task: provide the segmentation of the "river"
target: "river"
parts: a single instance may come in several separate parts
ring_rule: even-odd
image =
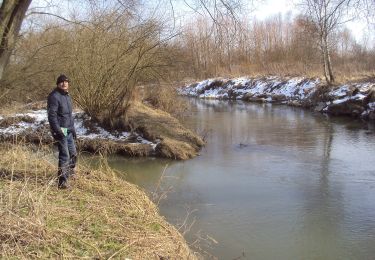
[[[184,123],[206,137],[207,145],[203,149],[200,156],[191,160],[178,162],[153,158],[127,159],[112,156],[110,165],[123,173],[124,178],[150,191],[167,197],[159,202],[160,212],[170,222],[178,226],[185,223],[180,232],[189,231],[184,235],[193,248],[198,245],[207,258],[211,255],[223,259],[374,259],[375,253],[375,132],[374,126],[344,118],[331,119],[299,108],[278,105],[190,99],[192,114]]]

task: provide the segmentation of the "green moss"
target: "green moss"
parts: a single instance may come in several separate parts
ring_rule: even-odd
[[[98,238],[102,236],[103,234],[103,226],[99,224],[95,223],[93,223],[89,226],[88,231],[90,232],[95,236],[93,237]]]
[[[112,252],[110,251],[116,252],[124,248],[124,244],[118,241],[113,240],[109,240],[104,243],[102,247],[105,251],[107,251]],[[121,251],[124,253],[126,253],[126,250]]]
[[[152,223],[151,222],[150,227],[153,231],[159,232],[161,228],[160,224],[158,223]]]

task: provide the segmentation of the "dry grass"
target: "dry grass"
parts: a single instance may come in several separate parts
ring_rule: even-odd
[[[350,75],[342,73],[338,73],[336,79],[336,85],[341,84],[355,83],[366,82],[374,82],[375,78],[375,74],[374,72],[372,73],[359,73],[354,75]]]
[[[78,150],[93,153],[108,154],[115,154],[132,157],[145,157],[155,155],[155,153],[151,145],[147,144],[137,143],[129,143],[122,141],[115,141],[99,139],[77,139],[77,144]]]
[[[0,236],[1,245],[0,252],[1,258],[20,258],[24,259],[37,258],[63,259],[68,258],[103,259],[196,259],[195,255],[191,253],[183,237],[158,214],[158,209],[139,188],[118,178],[114,172],[110,169],[104,159],[99,170],[90,170],[81,165],[70,190],[57,190],[55,182],[56,165],[50,161],[51,150],[40,150],[33,152],[22,146],[1,145],[0,150],[2,154],[0,161]]]
[[[176,82],[175,84],[169,83],[153,85],[149,85],[145,88],[144,86],[145,92],[142,98],[137,100],[144,100],[150,104],[155,108],[165,111],[176,117],[180,117],[187,113],[188,108],[188,104],[182,99],[178,95],[176,88],[180,84]]]
[[[13,102],[9,103],[5,102],[1,102],[0,105],[0,115],[5,116],[11,116],[17,113],[20,113],[25,110],[25,105],[21,103],[17,102]]]
[[[157,150],[161,156],[176,159],[182,159],[182,160],[191,158],[197,155],[200,149],[204,144],[202,139],[191,131],[186,128],[175,118],[163,111],[151,108],[139,102],[135,102],[131,107],[129,114],[129,122],[133,129],[143,133],[146,138],[153,141],[160,140],[160,144],[157,146]]]

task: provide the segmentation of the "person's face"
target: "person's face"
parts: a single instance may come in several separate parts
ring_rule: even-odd
[[[63,90],[67,91],[69,87],[69,82],[68,81],[64,81],[64,82],[59,83],[59,88],[61,88]]]

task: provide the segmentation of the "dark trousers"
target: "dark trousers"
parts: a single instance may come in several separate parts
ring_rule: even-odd
[[[59,182],[66,181],[73,172],[76,164],[77,157],[77,153],[74,139],[72,133],[69,132],[68,135],[58,141],[57,144],[59,152],[58,167],[58,172]]]

